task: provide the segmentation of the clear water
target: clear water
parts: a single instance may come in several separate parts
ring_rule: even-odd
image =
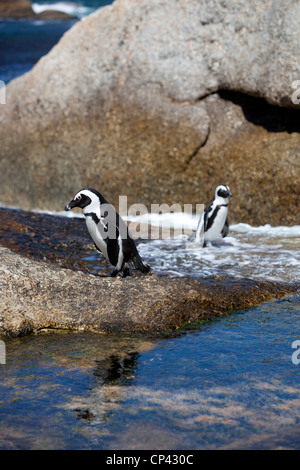
[[[300,449],[300,391],[299,387],[300,367],[292,362],[292,343],[299,338],[300,295],[273,302],[209,322],[171,338],[151,339],[79,333],[49,334],[6,341],[7,364],[0,367],[0,449],[158,449],[163,450],[204,449],[264,449],[279,448]]]

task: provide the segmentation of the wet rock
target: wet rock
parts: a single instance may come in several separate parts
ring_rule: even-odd
[[[62,20],[75,19],[77,18],[65,12],[54,10],[45,10],[37,14],[37,18],[43,20],[47,21],[52,20]]]
[[[299,110],[291,98],[294,91],[291,84],[300,77],[298,54],[299,4],[296,0],[261,2],[252,0],[247,3],[235,0],[225,2],[179,1],[154,2],[122,0],[97,11],[68,31],[48,55],[42,58],[30,73],[11,82],[7,88],[7,104],[0,109],[1,167],[0,181],[2,202],[27,208],[61,209],[77,190],[86,185],[97,188],[116,206],[120,194],[128,195],[128,203],[205,203],[212,198],[214,187],[221,183],[229,184],[234,195],[231,206],[231,222],[286,224],[298,223],[296,207],[299,199]],[[252,114],[245,113],[244,94],[249,97]],[[270,103],[267,108],[268,122],[263,121],[266,111],[261,101]],[[238,93],[230,101],[224,90]]]
[[[38,14],[34,12],[31,1],[27,0],[0,0],[0,18],[28,18],[48,20],[65,19],[63,20],[75,18],[74,17],[66,13],[54,10],[46,10]]]
[[[166,332],[190,324],[226,314],[233,310],[254,305],[294,290],[295,286],[247,280],[238,280],[215,277],[198,281],[174,278],[170,279],[153,275],[122,278],[99,277],[54,266],[22,257],[6,248],[0,247],[1,264],[0,269],[0,335],[15,336],[24,335],[46,329],[63,329],[86,330],[101,332],[138,332],[151,333]]]
[[[31,1],[27,0],[0,0],[0,18],[30,18],[34,16],[34,12],[32,8]]]

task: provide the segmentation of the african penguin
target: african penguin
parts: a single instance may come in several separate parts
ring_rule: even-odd
[[[194,238],[194,241],[200,243],[205,247],[206,243],[218,240],[221,234],[223,238],[227,236],[229,231],[228,212],[229,197],[232,197],[229,186],[225,185],[221,185],[216,188],[214,197],[207,205],[199,221]]]
[[[66,206],[64,210],[68,211],[75,207],[82,208],[84,213],[88,230],[94,242],[95,246],[116,269],[112,272],[111,276],[114,277],[120,272],[125,277],[130,274],[129,267],[132,267],[144,273],[150,272],[150,268],[142,259],[137,250],[135,242],[130,236],[127,225],[115,210],[113,206],[107,202],[103,196],[96,190],[89,188],[82,188]]]

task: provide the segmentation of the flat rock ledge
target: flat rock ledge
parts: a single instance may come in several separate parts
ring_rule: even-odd
[[[98,277],[80,272],[61,268],[32,260],[21,256],[4,247],[0,247],[1,264],[0,269],[0,336],[13,337],[34,333],[47,329],[62,329],[120,333],[154,333],[169,332],[196,322],[227,314],[231,311],[251,306],[281,296],[286,293],[295,291],[299,287],[271,282],[260,282],[247,279],[228,279],[216,277],[195,281],[182,278],[170,278],[151,275],[122,278]]]

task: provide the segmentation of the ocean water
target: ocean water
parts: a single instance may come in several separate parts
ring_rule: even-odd
[[[57,21],[25,20],[0,20],[0,80],[7,84],[13,79],[29,71],[41,57],[48,53],[53,46],[57,43],[60,38],[75,22],[71,20],[67,21]]]
[[[50,21],[19,19],[18,20],[12,19],[6,20],[0,19],[0,80],[7,84],[13,79],[29,71],[40,58],[49,52],[67,30],[73,26],[76,20],[62,20]],[[46,1],[33,2],[33,8],[36,14],[46,9],[56,9],[70,14],[75,16],[80,20],[97,9],[112,3],[112,1],[86,1],[56,2],[50,0]]]

